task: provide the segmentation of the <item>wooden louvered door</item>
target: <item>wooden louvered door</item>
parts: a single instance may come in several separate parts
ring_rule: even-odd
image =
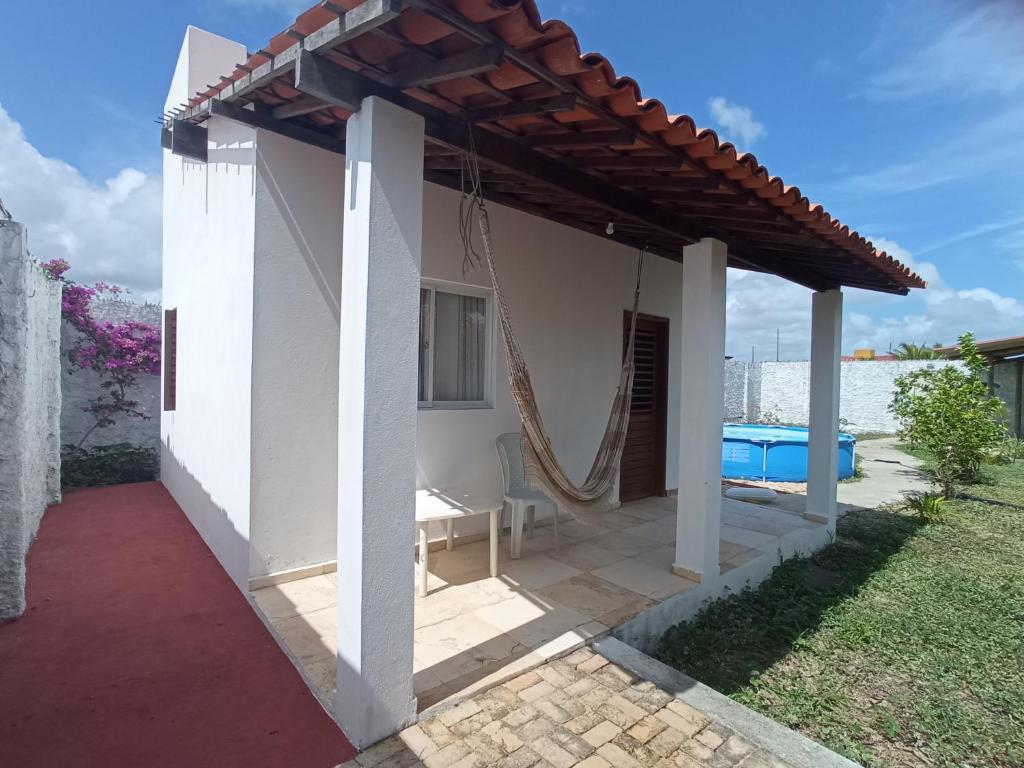
[[[630,419],[620,472],[620,500],[624,502],[648,497],[665,495],[666,431],[668,376],[668,319],[638,314],[634,351],[635,368]],[[631,312],[625,312],[623,332],[623,355],[628,345]]]

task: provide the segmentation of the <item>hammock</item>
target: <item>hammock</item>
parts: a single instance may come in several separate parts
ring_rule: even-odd
[[[509,371],[511,392],[522,423],[522,451],[527,481],[543,490],[557,505],[560,510],[585,523],[594,522],[594,516],[614,507],[611,497],[625,442],[629,419],[634,371],[634,345],[644,252],[640,250],[628,342],[617,388],[603,437],[590,470],[583,484],[578,486],[571,481],[559,463],[541,417],[525,360],[513,328],[510,311],[503,292],[496,267],[488,213],[483,199],[475,153],[471,151],[467,157],[471,183],[470,192],[464,192],[460,215],[460,227],[466,254],[465,271],[470,260],[481,262],[470,240],[470,222],[475,212],[494,293]]]

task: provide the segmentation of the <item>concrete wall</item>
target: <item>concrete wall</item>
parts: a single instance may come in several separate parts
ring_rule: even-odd
[[[345,165],[343,157],[260,130],[257,136],[257,167],[252,404],[251,546],[251,577],[335,559],[337,511],[339,306],[341,284],[342,210]]]
[[[48,279],[28,254],[24,225],[0,219],[0,621],[20,615],[25,609],[25,558],[47,505],[60,499],[60,415],[61,403],[59,349],[60,327],[60,283]]]
[[[732,421],[756,421],[771,417],[782,423],[806,425],[808,419],[810,371],[808,361],[746,363],[731,360],[727,366],[725,405],[726,419]],[[888,408],[894,391],[896,378],[916,369],[960,364],[947,361],[853,361],[841,363],[840,418],[846,420],[846,429],[855,432],[895,433],[899,426]]]
[[[68,363],[66,354],[79,334],[68,324],[64,322],[61,333],[61,355],[63,405],[61,415],[61,433],[63,442],[77,445],[96,420],[82,409],[103,392],[101,387],[102,377],[94,371],[74,368]],[[160,444],[160,412],[161,400],[160,377],[155,375],[139,375],[139,385],[131,395],[139,404],[139,409],[150,415],[149,419],[121,416],[114,425],[93,430],[82,447],[113,444],[122,442],[157,449]],[[153,304],[139,304],[116,300],[93,301],[91,310],[94,318],[101,321],[120,322],[131,320],[148,323],[160,327],[162,320],[161,306]]]
[[[1015,437],[1024,438],[1024,386],[1024,359],[1020,359],[997,363],[992,366],[991,381],[993,393],[1003,401],[1006,409],[1006,421],[1009,434]]]
[[[250,473],[255,204],[255,130],[220,118],[209,120],[209,162],[204,164],[163,152],[163,301],[166,308],[177,308],[177,410],[161,413],[161,479],[239,588],[247,589],[250,551]],[[204,80],[209,71],[224,72],[245,57],[245,47],[190,27],[184,43],[167,103],[170,107],[186,100],[185,83],[197,79],[181,73],[197,60],[205,63],[198,80]]]

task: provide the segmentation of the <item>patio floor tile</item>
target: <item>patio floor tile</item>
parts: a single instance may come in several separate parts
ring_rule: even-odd
[[[663,543],[629,533],[627,529],[610,533],[595,539],[591,542],[602,548],[626,557],[631,557],[655,548]]]
[[[501,567],[501,578],[525,589],[539,589],[554,583],[570,578],[579,574],[580,570],[550,557],[543,555],[535,555],[508,562]]]
[[[630,590],[657,600],[663,599],[697,586],[696,582],[677,576],[666,570],[645,562],[640,558],[630,558],[595,570],[594,575]]]
[[[618,560],[623,559],[624,555],[605,549],[589,541],[585,541],[561,547],[559,551],[550,552],[549,556],[560,561],[583,571],[587,571],[607,565]]]
[[[630,603],[642,601],[643,596],[599,578],[589,573],[583,573],[568,580],[557,583],[538,591],[539,593],[555,602],[566,606],[585,614],[593,616],[620,608]]]
[[[283,619],[318,610],[331,607],[335,604],[335,584],[324,575],[279,584],[256,591],[254,595],[262,613],[270,620]]]

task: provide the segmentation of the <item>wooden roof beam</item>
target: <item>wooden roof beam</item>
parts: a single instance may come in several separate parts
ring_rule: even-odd
[[[586,200],[611,214],[610,219],[617,214],[638,221],[690,244],[705,236],[720,236],[711,232],[702,232],[683,222],[678,215],[663,209],[644,197],[636,195],[578,169],[567,163],[550,158],[492,131],[484,130],[377,81],[371,80],[310,51],[301,51],[295,69],[295,89],[353,112],[359,109],[364,98],[375,95],[423,116],[425,124],[425,135],[429,140],[451,148],[466,151],[475,150],[479,158],[515,174],[549,184],[567,194]],[[812,270],[780,268],[774,271],[785,278],[814,289],[820,289],[824,283]]]
[[[431,62],[421,63],[389,75],[385,81],[389,86],[402,90],[409,88],[430,85],[448,80],[477,75],[497,68],[502,62],[505,50],[503,46],[489,45],[477,49],[473,49]]]
[[[520,142],[530,147],[600,147],[632,144],[636,140],[633,132],[620,129],[608,130],[556,133],[524,136]]]
[[[313,97],[305,96],[296,100],[274,108],[272,114],[275,119],[281,120],[293,117],[305,115],[314,112],[330,107],[327,103]]]
[[[576,97],[569,95],[559,96],[513,102],[486,107],[470,109],[466,111],[466,118],[472,123],[489,122],[520,117],[552,114],[574,110],[576,106]]]

